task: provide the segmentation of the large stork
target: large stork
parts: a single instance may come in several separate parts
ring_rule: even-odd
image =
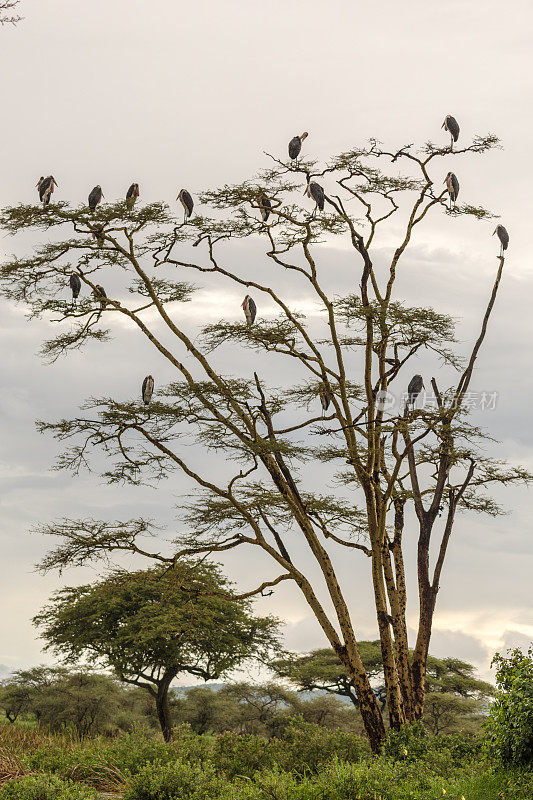
[[[128,210],[132,211],[134,207],[136,201],[139,196],[139,187],[138,183],[132,183],[128,189],[126,195],[126,205]]]
[[[257,308],[255,303],[251,296],[246,295],[242,304],[242,307],[245,315],[247,326],[251,326],[254,322],[256,317],[257,312]]]
[[[424,382],[422,376],[416,373],[411,380],[408,385],[407,393],[407,397],[406,410],[410,407],[414,409],[415,404],[418,396],[423,388],[425,388]]]
[[[104,232],[104,225],[99,225],[92,229],[92,237],[96,240],[98,247],[102,247],[105,241]]]
[[[449,172],[446,177],[444,183],[446,184],[448,192],[450,199],[450,210],[455,209],[456,202],[459,192],[460,187],[459,182],[456,176],[453,172]]]
[[[104,288],[100,285],[95,285],[95,288],[93,292],[93,297],[99,301],[101,309],[105,308],[107,295]]]
[[[267,222],[271,212],[272,205],[270,199],[263,194],[259,199],[259,204],[262,220],[265,224]]]
[[[310,180],[308,175],[308,180],[306,189],[304,193],[315,201],[315,210],[324,211],[325,193],[323,187],[319,184],[315,182]]]
[[[301,152],[303,142],[308,135],[308,132],[303,132],[300,136],[296,135],[290,141],[288,145],[288,153],[291,160],[296,160]]]
[[[194,206],[194,202],[192,197],[190,193],[185,189],[181,189],[177,198],[175,199],[179,199],[184,209],[184,224],[191,217],[193,210]]]
[[[69,285],[72,292],[73,305],[75,305],[81,290],[81,281],[79,275],[76,273],[71,273],[69,280]]]
[[[323,412],[322,417],[329,407],[331,400],[331,396],[325,384],[321,383],[319,387],[319,396]]]
[[[456,119],[452,115],[447,115],[441,127],[450,133],[451,141],[450,146],[450,150],[453,150],[453,144],[458,140],[460,129],[459,125]]]
[[[503,225],[499,224],[498,223],[492,235],[497,234],[499,240],[501,244],[500,251],[500,257],[502,257],[509,244],[509,235],[506,229]]]
[[[37,184],[37,189],[38,187],[40,201],[46,206],[50,203],[51,195],[54,191],[54,187],[58,185],[53,176],[51,175],[45,178],[41,176]]]
[[[142,385],[142,398],[145,405],[149,405],[153,393],[154,387],[154,379],[152,375],[147,375],[144,379]]]
[[[96,207],[101,201],[104,196],[100,185],[98,185],[93,188],[88,197],[88,203],[90,211],[93,212],[95,211]]]

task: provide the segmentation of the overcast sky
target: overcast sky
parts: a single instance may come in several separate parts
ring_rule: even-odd
[[[266,164],[264,150],[285,155],[288,138],[307,129],[306,153],[324,159],[374,136],[392,147],[412,142],[447,141],[439,126],[448,112],[459,119],[462,139],[492,131],[502,138],[504,149],[457,165],[463,201],[482,204],[500,215],[512,236],[504,280],[474,382],[476,391],[498,391],[498,407],[479,418],[502,442],[490,452],[533,468],[531,348],[533,273],[530,254],[531,210],[531,5],[526,0],[431,3],[422,0],[368,4],[355,0],[269,0],[198,0],[193,4],[172,0],[22,0],[23,23],[0,29],[2,100],[0,205],[34,202],[37,177],[53,173],[60,184],[55,197],[81,203],[97,182],[109,199],[121,197],[133,179],[141,184],[141,202],[161,200],[174,204],[177,190],[186,185],[192,192],[248,177]],[[49,470],[58,451],[54,442],[37,434],[33,421],[71,415],[87,395],[137,396],[139,380],[154,368],[150,349],[122,329],[111,348],[92,348],[47,367],[35,355],[48,326],[27,322],[21,309],[3,302],[0,316],[2,376],[0,399],[0,534],[4,559],[0,582],[0,663],[5,671],[40,662],[44,657],[30,620],[55,587],[96,575],[95,570],[41,578],[32,568],[49,544],[28,533],[31,526],[59,515],[125,518],[143,513],[169,523],[182,486],[178,479],[155,492],[108,487],[89,475],[77,479]],[[498,496],[511,513],[495,520],[460,516],[442,581],[432,649],[436,655],[455,655],[473,661],[486,674],[494,650],[532,640],[531,577],[533,566],[529,490],[511,489]],[[398,291],[413,305],[429,304],[460,319],[458,336],[467,344],[475,333],[497,264],[491,223],[466,223],[452,229],[444,216],[416,236],[399,278]],[[326,644],[323,635],[299,595],[285,586],[259,607],[287,619],[286,644],[301,651]],[[345,563],[341,568],[360,639],[376,635],[366,567]],[[240,293],[228,287],[205,286],[200,313],[206,322],[239,313]],[[326,246],[321,253],[332,292],[350,291],[353,284],[346,251]],[[250,564],[243,554],[225,562],[238,585],[249,588]],[[384,264],[399,232],[393,226],[375,254]],[[246,246],[228,254],[241,267],[258,255]],[[307,296],[288,281],[288,299],[306,308]],[[1,257],[30,243],[1,239]],[[183,312],[192,326],[199,301]]]

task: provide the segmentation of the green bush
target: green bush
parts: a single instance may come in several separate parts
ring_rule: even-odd
[[[410,761],[417,760],[426,755],[433,742],[427,730],[421,722],[417,722],[411,725],[405,725],[398,731],[389,731],[387,739],[383,748],[383,754],[395,760],[402,760],[409,759]]]
[[[492,663],[497,665],[496,679],[498,688],[493,704],[491,705],[487,727],[488,748],[491,755],[506,765],[523,766],[533,769],[533,648],[526,654],[515,648],[506,658],[497,653]]]
[[[97,800],[97,794],[88,788],[63,780],[56,776],[43,775],[33,776],[29,775],[19,779],[6,782],[0,789],[0,800]]]
[[[308,723],[295,718],[285,730],[282,738],[267,739],[253,734],[241,735],[231,732],[226,732],[214,738],[211,757],[217,769],[224,773],[229,780],[241,776],[251,778],[258,772],[277,769],[302,775],[316,772],[322,765],[330,762],[335,758],[346,761],[357,761],[370,751],[365,740],[353,734],[333,729],[327,729],[312,723]]]
[[[49,743],[25,756],[24,762],[29,770],[56,774],[67,779],[82,781],[98,788],[111,790],[122,785],[125,779],[136,774],[147,765],[155,762],[166,763],[179,759],[201,763],[206,759],[210,749],[209,738],[196,736],[187,725],[175,729],[173,743],[169,746],[158,736],[141,731],[128,734],[122,734],[111,740],[99,738],[80,742],[74,747],[66,747]]]
[[[124,800],[213,800],[220,795],[225,786],[225,780],[215,772],[213,765],[207,764],[202,766],[185,762],[180,760],[166,763],[156,762],[147,765],[131,778],[124,793]]]
[[[293,773],[272,771],[266,771],[256,774],[254,781],[241,781],[235,784],[229,784],[219,800],[322,800],[321,789],[308,778],[301,780]]]
[[[365,755],[370,755],[370,750],[366,740],[354,734],[335,729],[329,729],[296,718],[285,731],[281,748],[282,757],[278,763],[286,770],[300,772],[309,771],[314,772],[318,771],[322,765],[330,763],[335,759],[347,762],[357,762]]]
[[[189,761],[193,763],[202,763],[208,758],[210,747],[210,739],[193,733],[188,725],[182,725],[173,729],[173,740],[170,745],[166,744],[160,736],[152,736],[142,732],[119,736],[106,748],[107,754],[125,775],[135,775],[146,765],[156,762],[165,763],[178,760]]]
[[[233,732],[225,732],[215,737],[211,756],[213,765],[230,780],[238,776],[252,777],[256,771],[269,770],[276,766],[281,756],[279,740],[269,739],[253,734],[240,735]]]

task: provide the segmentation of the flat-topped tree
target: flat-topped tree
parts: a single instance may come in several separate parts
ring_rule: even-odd
[[[169,742],[172,734],[172,719],[169,697],[170,684],[179,675],[190,675],[207,681],[220,678],[252,658],[264,659],[277,647],[277,619],[253,616],[249,600],[235,597],[230,584],[217,567],[200,561],[182,559],[172,569],[162,566],[132,573],[121,570],[94,584],[61,589],[35,618],[49,649],[64,657],[67,663],[76,663],[84,658],[113,670],[121,681],[147,690],[154,699],[163,737]]]
[[[127,210],[125,203],[99,206],[93,214],[61,204],[4,208],[0,222],[7,233],[40,228],[53,240],[28,257],[5,262],[0,275],[5,297],[26,303],[31,314],[54,320],[60,333],[44,345],[44,354],[52,359],[91,340],[104,340],[117,319],[126,317],[133,324],[132,343],[144,336],[177,375],[170,385],[157,388],[149,408],[119,399],[90,399],[79,416],[39,426],[68,445],[58,464],[74,471],[93,466],[92,454],[102,452],[109,463],[103,473],[110,482],[142,483],[181,473],[186,484],[198,487],[198,498],[184,502],[175,552],[163,557],[157,549],[151,556],[173,563],[185,555],[208,554],[242,548],[269,556],[278,571],[249,594],[264,592],[287,580],[300,590],[353,684],[371,746],[378,751],[386,730],[356,639],[361,620],[336,569],[340,558],[366,558],[379,632],[390,725],[395,729],[422,716],[426,660],[443,564],[458,508],[495,513],[499,510],[483,490],[488,484],[530,480],[528,473],[481,457],[477,444],[484,434],[469,423],[465,400],[498,290],[505,258],[502,252],[479,335],[465,361],[457,355],[451,318],[439,311],[406,306],[395,295],[395,281],[414,233],[431,214],[441,214],[456,238],[464,235],[463,218],[492,219],[484,208],[458,203],[450,210],[443,178],[452,164],[459,175],[461,159],[488,151],[499,143],[489,135],[453,151],[428,143],[418,150],[411,145],[388,151],[377,142],[345,152],[322,167],[311,161],[285,162],[271,158],[269,168],[253,180],[202,194],[200,203],[215,210],[212,217],[194,216],[182,223],[161,203]],[[144,543],[145,521],[64,520],[43,528],[63,541],[43,562],[49,568],[84,562],[115,549],[151,553]],[[204,326],[202,334],[180,316],[178,304],[192,297],[190,276],[252,296],[259,312],[251,325],[237,305],[235,318]],[[436,406],[412,409],[379,402],[387,391],[402,395],[417,370],[415,357],[423,350],[458,373],[453,388],[445,393],[433,380]],[[419,623],[414,652],[410,655],[407,637],[403,535],[407,508],[416,510]],[[321,242],[343,239],[352,255],[353,293],[339,299]],[[272,280],[264,281],[231,266],[231,243],[237,250],[242,239],[264,243]],[[277,277],[299,282],[323,313],[319,320],[294,310],[294,299],[275,288]],[[373,268],[377,235],[392,222],[402,230],[382,279]],[[256,352],[255,374],[242,365],[234,377],[221,371],[217,347],[234,354],[244,347]],[[82,298],[75,308],[65,301],[65,284],[74,269],[82,282]],[[302,194],[311,180],[325,188],[323,212]],[[261,377],[274,358],[287,384],[269,387]],[[320,472],[321,494],[313,490],[300,467],[312,460]],[[199,469],[192,460],[191,438],[210,456]],[[90,298],[99,284],[107,287],[105,305]],[[111,272],[123,287],[112,293],[106,277]],[[277,311],[266,318],[261,309],[267,306]],[[58,238],[69,227],[74,235]]]
[[[334,651],[330,648],[321,648],[305,654],[289,653],[271,662],[270,667],[278,676],[287,679],[301,691],[311,691],[318,690],[346,697],[358,708],[359,704],[352,677],[347,673]],[[368,677],[372,680],[382,673],[381,649],[379,640],[375,641],[358,641],[358,648]],[[381,692],[374,687],[378,699]]]
[[[439,658],[429,655],[426,666],[426,697],[431,698],[431,709],[425,708],[424,722],[437,733],[441,726],[454,724],[459,717],[472,715],[474,711],[481,711],[481,704],[494,693],[494,686],[476,677],[476,669],[470,664],[454,657]],[[352,679],[343,668],[333,650],[329,648],[323,648],[305,654],[287,653],[271,662],[270,666],[277,675],[288,680],[300,691],[318,690],[346,697],[358,708],[359,706]],[[379,641],[360,641],[358,645],[367,674],[373,679],[376,696],[386,706],[386,696],[383,685],[383,667]]]

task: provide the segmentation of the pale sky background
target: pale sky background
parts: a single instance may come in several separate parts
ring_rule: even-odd
[[[2,99],[0,205],[34,202],[37,177],[53,173],[60,185],[55,198],[79,203],[98,182],[109,199],[121,197],[133,179],[141,184],[141,203],[161,199],[174,205],[177,189],[187,185],[191,192],[244,179],[266,165],[264,150],[285,156],[287,140],[304,129],[310,131],[305,153],[323,159],[375,136],[392,148],[410,142],[447,141],[439,126],[447,112],[458,118],[464,143],[474,134],[492,132],[501,137],[505,150],[455,163],[463,201],[483,205],[500,214],[511,238],[504,279],[472,389],[499,392],[497,408],[478,417],[502,443],[491,452],[533,469],[531,346],[533,273],[530,254],[532,78],[530,2],[516,0],[505,5],[492,0],[380,2],[296,0],[198,0],[194,4],[167,0],[24,0],[19,9],[26,19],[15,28],[0,28]],[[158,374],[149,348],[122,329],[112,347],[92,347],[48,367],[35,355],[48,331],[46,323],[27,323],[22,311],[2,301],[0,318],[2,391],[0,395],[0,532],[3,563],[0,582],[0,669],[4,672],[46,660],[30,620],[55,587],[97,576],[93,569],[41,577],[32,567],[49,545],[28,532],[32,526],[60,515],[123,518],[144,514],[169,524],[180,492],[191,488],[177,477],[153,492],[105,486],[94,476],[73,477],[49,470],[59,449],[53,441],[36,433],[33,420],[73,415],[84,398],[92,394],[137,397],[142,376],[154,369],[159,385],[173,377],[165,365]],[[486,676],[493,651],[533,640],[531,490],[521,488],[497,495],[511,513],[495,520],[463,515],[458,520],[441,585],[432,649],[436,655],[453,655],[473,661]],[[493,224],[466,222],[454,226],[442,215],[414,238],[412,253],[404,260],[397,289],[412,304],[431,305],[460,319],[459,336],[466,346],[476,332],[497,263]],[[286,619],[286,646],[303,650],[326,645],[323,635],[297,591],[285,586],[257,607]],[[340,567],[360,639],[376,635],[365,559],[346,559]],[[240,316],[240,290],[212,285],[184,311],[188,324]],[[325,247],[322,254],[332,292],[349,292],[355,280],[345,250]],[[276,568],[252,564],[243,553],[225,561],[229,573],[244,590]],[[245,271],[260,255],[247,244],[226,254]],[[306,308],[307,296],[287,280],[287,297]],[[0,243],[1,257],[30,244],[3,238]],[[385,259],[396,242],[394,225],[376,257]],[[253,358],[246,355],[239,366],[251,375]],[[422,359],[420,368],[439,374],[434,365]]]

